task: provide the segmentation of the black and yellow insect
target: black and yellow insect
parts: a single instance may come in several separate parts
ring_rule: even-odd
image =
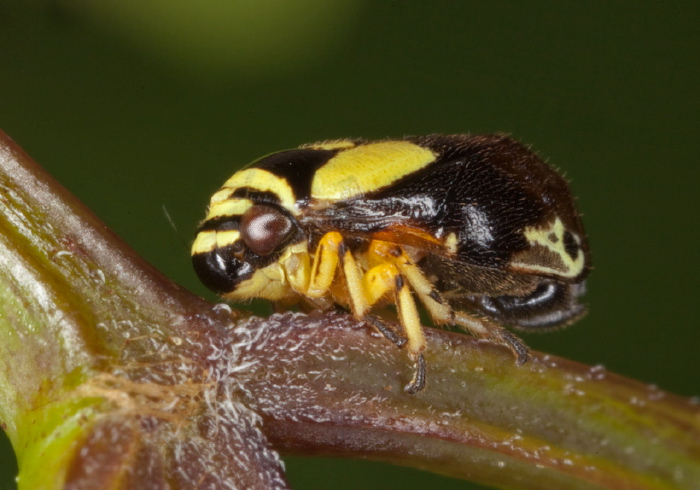
[[[205,219],[201,224],[191,251],[195,270],[205,285],[229,299],[263,298],[282,302],[299,302],[308,307],[325,310],[342,304],[357,318],[367,320],[400,346],[404,342],[418,369],[405,389],[414,394],[425,385],[425,340],[416,303],[421,302],[437,325],[460,325],[476,336],[509,346],[520,364],[528,359],[528,348],[502,325],[528,330],[540,330],[568,325],[586,312],[579,302],[590,266],[588,245],[567,181],[526,147],[504,135],[433,135],[377,142],[342,140],[311,144],[265,156],[235,174],[213,196]],[[371,308],[394,303],[404,335],[397,335],[386,323],[369,314]]]

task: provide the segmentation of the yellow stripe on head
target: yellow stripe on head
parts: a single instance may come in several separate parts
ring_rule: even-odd
[[[237,230],[227,230],[223,231],[218,231],[216,234],[216,242],[218,248],[223,248],[227,246],[231,245],[235,242],[240,239],[240,232]]]
[[[212,203],[209,208],[206,218],[208,220],[215,218],[231,216],[240,216],[252,206],[253,202],[248,199],[238,199],[235,198],[220,202],[214,202],[212,199]]]
[[[213,251],[217,246],[217,235],[216,231],[212,230],[206,230],[198,233],[192,246],[191,251],[191,255],[207,253]]]
[[[222,248],[230,245],[240,239],[240,232],[236,230],[214,231],[216,230],[203,230],[198,233],[192,246],[191,251],[191,255],[208,253],[213,251],[218,248]]]
[[[406,141],[387,141],[357,146],[340,152],[332,158],[316,172],[312,185],[311,193],[314,198],[322,200],[342,200],[372,192],[387,186],[405,176],[423,168],[435,160],[436,155],[430,150]]]
[[[293,214],[298,215],[300,211],[296,206],[296,201],[294,193],[290,185],[285,179],[281,178],[266,170],[257,168],[249,168],[235,173],[224,185],[224,188],[228,189],[229,193],[241,188],[249,188],[258,192],[270,192],[279,198],[281,205]]]
[[[220,203],[229,200],[233,189],[227,187],[223,187],[211,196],[210,202],[212,205]]]

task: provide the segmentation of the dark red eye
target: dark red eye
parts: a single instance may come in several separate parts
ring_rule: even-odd
[[[268,255],[276,250],[278,246],[284,242],[292,229],[292,223],[291,219],[275,207],[264,205],[255,205],[250,208],[241,216],[240,225],[240,233],[245,243],[252,252],[260,256]]]

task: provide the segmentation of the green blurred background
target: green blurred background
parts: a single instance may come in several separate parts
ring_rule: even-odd
[[[345,136],[372,138],[436,132],[507,132],[531,145],[572,180],[590,237],[595,268],[589,282],[590,314],[576,326],[554,334],[524,336],[530,347],[612,370],[685,396],[700,395],[700,366],[698,212],[700,81],[700,2],[516,2],[333,0],[277,0],[192,2],[183,0],[0,1],[0,127],[83,201],[134,248],[174,280],[211,299],[190,268],[187,245],[211,195],[236,168],[263,154],[307,142]],[[482,487],[413,470],[366,462],[287,458],[289,477],[294,489],[334,488],[401,489],[438,485],[446,490]],[[12,457],[5,444],[0,488],[11,488]],[[174,232],[163,212],[164,206],[178,227]]]

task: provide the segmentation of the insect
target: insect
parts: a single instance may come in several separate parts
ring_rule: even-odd
[[[528,360],[528,348],[503,326],[524,330],[546,330],[571,324],[586,312],[580,301],[591,262],[582,223],[565,179],[522,144],[503,134],[487,135],[435,135],[383,141],[339,140],[311,144],[265,156],[232,176],[212,197],[205,220],[200,225],[192,249],[193,266],[204,284],[227,299],[265,298],[274,302],[297,302],[308,308],[326,310],[341,305],[377,328],[398,346],[404,344],[417,369],[404,389],[411,394],[423,389],[426,381],[425,340],[417,305],[422,304],[436,325],[458,325],[476,336],[507,346],[520,364]],[[370,308],[395,304],[400,327],[398,331],[370,312]]]

